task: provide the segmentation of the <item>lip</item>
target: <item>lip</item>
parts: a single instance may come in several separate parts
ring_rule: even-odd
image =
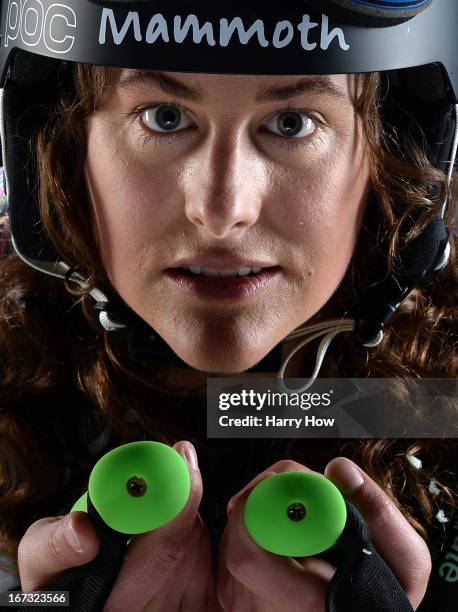
[[[189,266],[195,266],[203,268],[210,268],[221,272],[229,270],[238,269],[243,267],[258,268],[270,268],[277,267],[274,262],[259,261],[253,260],[247,260],[234,256],[201,256],[195,258],[183,259],[176,262],[169,269],[183,268]]]
[[[263,290],[273,283],[280,273],[280,266],[275,266],[251,276],[217,277],[210,277],[194,275],[181,269],[167,269],[164,274],[182,290],[189,295],[205,300],[216,301],[237,302],[259,294]]]

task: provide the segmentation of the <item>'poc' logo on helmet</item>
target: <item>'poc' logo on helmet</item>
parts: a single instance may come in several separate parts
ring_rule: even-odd
[[[25,46],[34,47],[41,43],[51,52],[64,54],[71,50],[75,40],[76,26],[76,15],[74,10],[60,2],[49,5],[45,11],[41,0],[9,0],[7,12],[4,46],[8,48],[10,41],[20,40]]]

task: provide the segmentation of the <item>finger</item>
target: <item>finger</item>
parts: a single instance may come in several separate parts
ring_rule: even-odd
[[[395,574],[415,609],[419,605],[425,594],[431,569],[431,559],[428,548],[425,542],[409,523],[387,494],[360,468],[348,458],[340,457],[330,461],[325,470],[325,475],[338,487],[348,500],[356,506],[368,524],[372,542],[379,553]]]
[[[33,592],[41,589],[48,583],[56,578],[67,569],[85,564],[92,560],[97,555],[100,545],[99,539],[89,517],[83,512],[72,512],[62,517],[47,517],[34,522],[25,533],[19,544],[18,551],[18,565],[22,591],[27,592]]]
[[[200,515],[198,513],[197,518],[200,528],[200,537],[196,547],[197,552],[194,557],[194,561],[190,572],[188,572],[185,591],[182,599],[181,606],[183,610],[198,611],[210,610],[217,611],[217,605],[215,591],[214,562],[209,533]]]
[[[326,586],[334,572],[334,568],[322,559],[304,560],[302,564],[291,558],[273,554],[259,547],[252,539],[245,527],[243,516],[244,505],[251,490],[262,480],[272,474],[287,471],[297,471],[312,472],[307,467],[293,461],[284,460],[278,462],[256,477],[233,498],[232,510],[220,547],[220,563],[218,568],[219,600],[222,606],[228,610],[233,606],[234,590],[233,577],[248,589],[280,609],[288,601],[288,612],[310,610],[318,612],[324,610],[324,602]]]
[[[202,496],[202,481],[193,445],[182,441],[175,444],[174,448],[183,456],[187,463],[191,479],[190,495],[185,507],[172,521],[147,533],[134,536],[128,547],[118,578],[106,603],[104,612],[113,612],[129,610],[142,610],[174,574],[180,565],[180,572],[185,570],[185,565],[190,562],[191,557],[185,555],[191,546],[197,542],[200,536],[200,526],[197,520],[197,512]],[[191,454],[188,455],[187,444],[191,447]]]
[[[213,562],[209,534],[199,514],[198,513],[194,526],[196,537],[192,544],[190,554],[185,557],[185,562],[180,564],[179,568],[172,575],[172,588],[162,588],[149,603],[147,608],[147,612],[163,612],[167,610],[185,610],[194,611],[215,610],[215,607],[206,607],[207,591],[212,575]]]

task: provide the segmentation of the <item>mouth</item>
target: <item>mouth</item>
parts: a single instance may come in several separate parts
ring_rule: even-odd
[[[280,267],[278,266],[264,267],[265,268],[257,267],[242,267],[235,269],[219,270],[197,266],[183,266],[185,267],[173,268],[168,270],[177,270],[186,275],[192,277],[226,278],[256,276],[266,271],[277,269]]]
[[[243,268],[228,270],[217,270],[206,268],[200,268],[196,266],[185,266],[178,268],[170,268],[165,271],[166,276],[171,280],[182,290],[188,294],[202,300],[235,301],[245,299],[256,294],[271,284],[273,280],[279,276],[280,266],[275,266],[263,268]]]

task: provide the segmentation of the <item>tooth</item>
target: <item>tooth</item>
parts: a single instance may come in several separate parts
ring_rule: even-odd
[[[202,274],[206,276],[212,277],[216,277],[220,276],[220,273],[218,271],[205,268],[202,268]]]
[[[237,269],[232,269],[234,270],[230,270],[223,272],[221,272],[220,275],[222,277],[236,276],[237,274]]]
[[[258,273],[263,269],[261,268],[242,267],[239,269],[234,269],[220,272],[209,268],[204,268],[197,266],[187,266],[186,268],[194,274],[207,276],[210,277],[222,277],[245,276],[251,273]]]

